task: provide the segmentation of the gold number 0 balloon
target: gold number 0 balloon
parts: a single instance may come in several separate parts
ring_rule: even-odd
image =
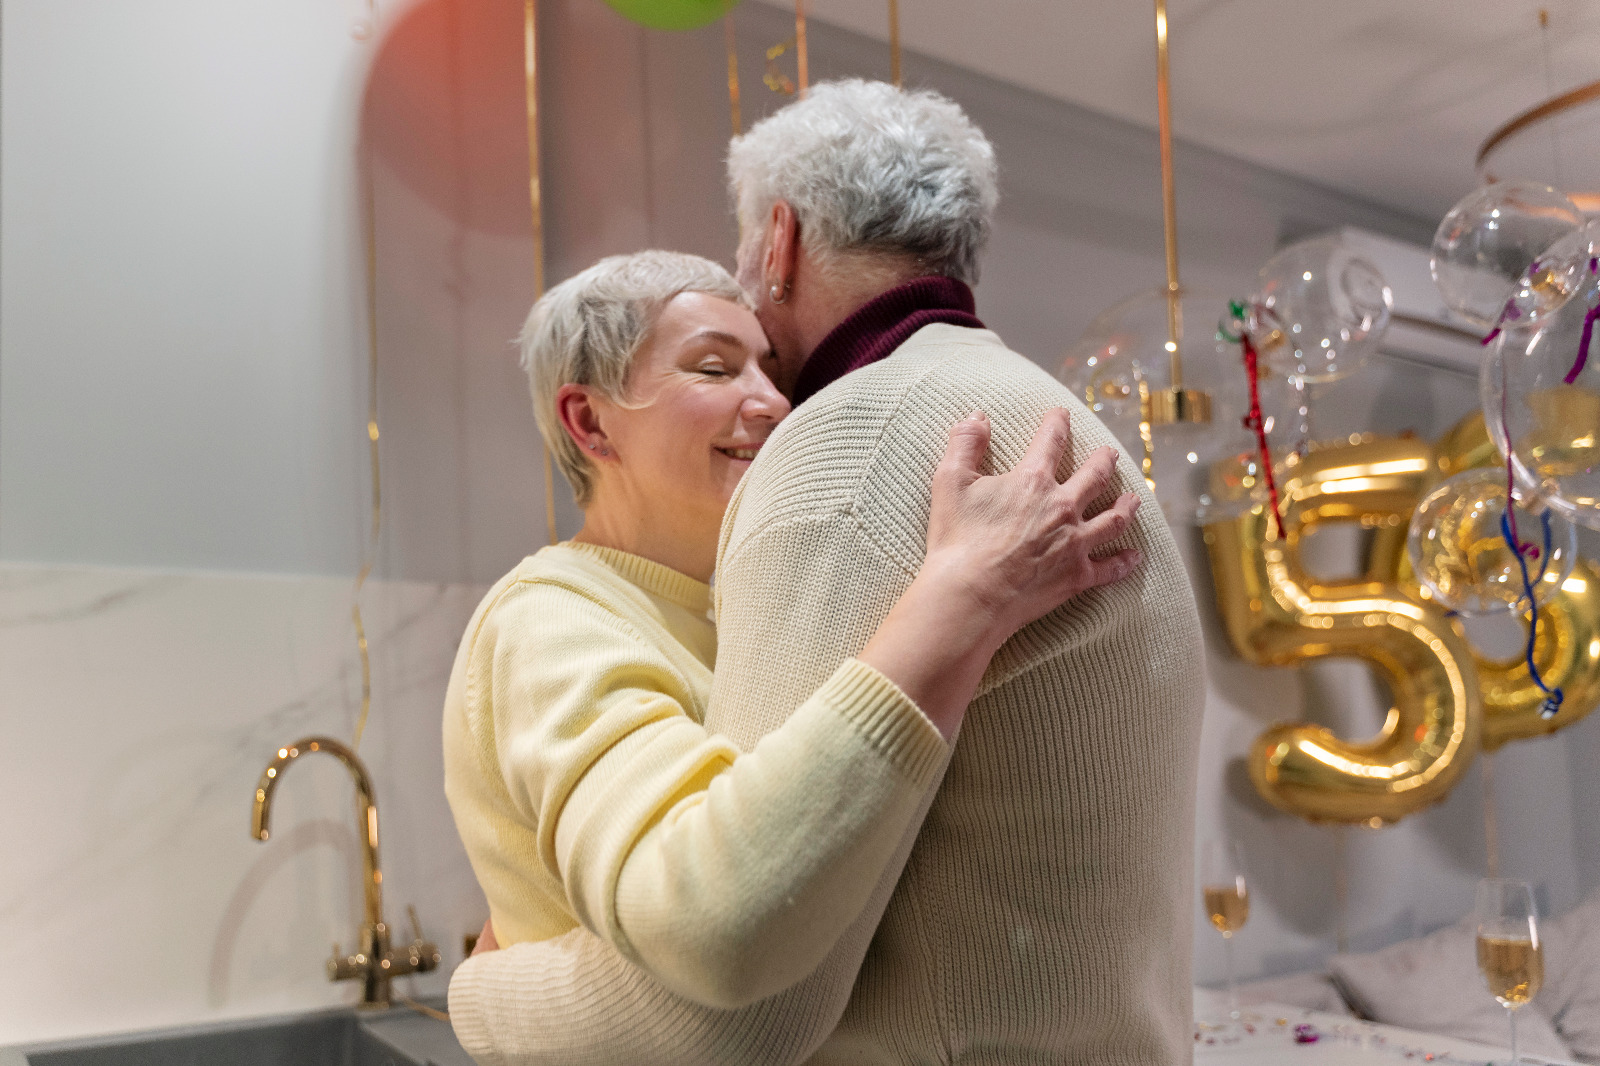
[[[1482,748],[1490,752],[1510,741],[1552,733],[1578,721],[1600,704],[1600,568],[1581,558],[1561,588],[1540,610],[1534,658],[1547,685],[1565,690],[1561,711],[1548,720],[1538,713],[1545,696],[1532,681],[1522,653],[1500,660],[1475,655],[1483,702]],[[1504,465],[1478,412],[1462,420],[1435,443],[1436,473],[1422,491],[1429,492],[1434,482],[1472,468]],[[1372,570],[1395,574],[1407,595],[1420,600],[1427,596],[1411,570],[1405,548],[1405,528],[1380,533],[1372,548]]]
[[[1418,440],[1382,438],[1323,448],[1286,463],[1281,485],[1285,537],[1272,537],[1264,507],[1205,528],[1219,607],[1231,644],[1244,659],[1263,665],[1291,666],[1326,657],[1355,657],[1369,662],[1387,682],[1395,703],[1377,737],[1365,742],[1347,742],[1322,727],[1303,723],[1274,725],[1256,739],[1249,756],[1249,771],[1259,793],[1277,807],[1315,821],[1380,824],[1394,821],[1444,797],[1470,763],[1478,748],[1482,701],[1472,651],[1441,609],[1406,596],[1391,568],[1347,580],[1319,581],[1299,561],[1301,539],[1323,523],[1359,523],[1368,528],[1403,530],[1434,469],[1432,448]]]

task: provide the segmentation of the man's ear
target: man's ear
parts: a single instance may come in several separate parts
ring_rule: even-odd
[[[555,398],[556,413],[562,428],[584,454],[595,461],[612,454],[611,443],[604,430],[591,390],[582,385],[567,383],[559,388]]]
[[[793,208],[786,201],[780,200],[773,204],[768,223],[769,236],[764,264],[763,279],[767,287],[776,286],[785,294],[794,281],[799,252],[798,220]]]

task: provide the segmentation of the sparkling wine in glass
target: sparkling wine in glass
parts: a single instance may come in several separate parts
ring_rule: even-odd
[[[1244,872],[1240,847],[1237,843],[1210,841],[1205,845],[1201,884],[1203,904],[1210,922],[1224,937],[1229,1017],[1237,1022],[1241,1016],[1237,994],[1235,965],[1232,944],[1233,935],[1246,924],[1249,913],[1249,895]]]
[[[1490,991],[1507,1010],[1510,1027],[1512,1064],[1520,1063],[1515,1013],[1536,995],[1542,985],[1544,973],[1543,950],[1531,888],[1526,882],[1498,879],[1485,879],[1478,885],[1476,909],[1477,931],[1477,962]]]

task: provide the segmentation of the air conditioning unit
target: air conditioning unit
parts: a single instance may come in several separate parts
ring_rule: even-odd
[[[1444,303],[1431,276],[1429,249],[1351,226],[1339,230],[1342,239],[1378,269],[1392,290],[1394,302],[1391,321],[1381,349],[1387,355],[1476,376],[1485,353],[1480,342],[1484,331],[1455,314]]]

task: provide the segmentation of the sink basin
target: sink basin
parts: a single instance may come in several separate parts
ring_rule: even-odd
[[[448,1023],[396,1008],[383,1013],[365,1014],[343,1011],[148,1032],[13,1048],[0,1048],[0,1066],[472,1066],[472,1061],[456,1042]]]

